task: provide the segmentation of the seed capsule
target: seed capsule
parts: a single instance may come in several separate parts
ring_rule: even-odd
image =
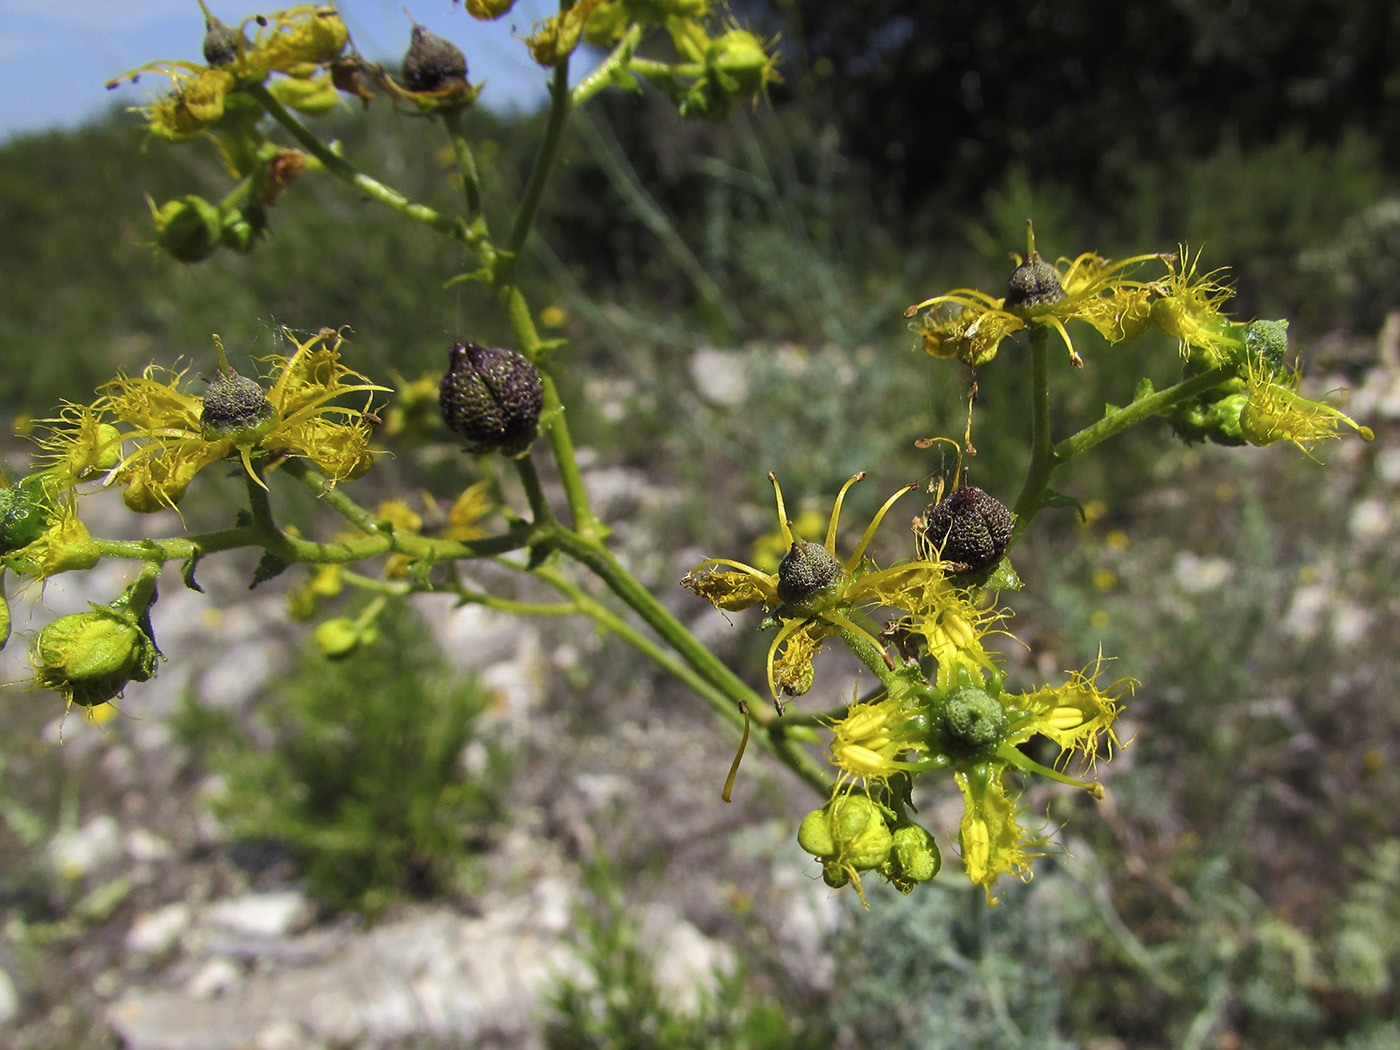
[[[1004,301],[1004,308],[1009,312],[1023,317],[1038,314],[1066,298],[1058,271],[1051,265],[1043,261],[1037,252],[1032,251],[1026,261],[1015,269],[1008,280],[1007,294]]]
[[[783,603],[798,610],[815,605],[838,587],[845,577],[845,569],[824,546],[797,539],[778,565],[777,595]]]
[[[253,380],[239,375],[231,369],[221,370],[205,392],[201,416],[202,436],[207,442],[227,438],[236,446],[252,444],[261,438],[276,421],[276,409],[266,398],[263,388]]]
[[[991,569],[1003,556],[1011,539],[1015,517],[1000,501],[975,486],[962,486],[930,508],[915,522],[915,529],[942,560],[954,566],[953,575],[975,574]]]
[[[432,33],[423,26],[415,26],[412,32],[411,43],[402,63],[402,75],[406,88],[416,92],[436,92],[448,87],[454,82],[465,82],[467,73],[467,64],[463,52],[452,43]]]
[[[479,453],[498,451],[509,456],[517,456],[525,452],[536,435],[543,402],[543,385],[538,369],[527,357],[511,349],[485,348],[469,342],[456,344],[449,350],[449,367],[440,384],[440,409],[444,421],[451,430],[466,440],[469,451]]]

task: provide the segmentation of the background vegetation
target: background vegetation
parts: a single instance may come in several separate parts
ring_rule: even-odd
[[[996,288],[1029,216],[1047,255],[1202,248],[1204,266],[1235,270],[1240,315],[1291,317],[1294,343],[1322,384],[1361,387],[1352,410],[1378,431],[1375,446],[1322,449],[1327,468],[1284,450],[1185,449],[1150,427],[1062,480],[1091,506],[1088,522],[1047,514],[1016,561],[1033,584],[1019,600],[1008,667],[1079,668],[1103,651],[1143,684],[1129,713],[1137,737],[1109,774],[1107,806],[1048,796],[1030,802],[1074,830],[1073,859],[1046,859],[1036,880],[990,913],[954,883],[905,900],[881,891],[826,944],[839,976],[817,991],[757,952],[758,997],[725,984],[695,1024],[667,1016],[639,1034],[581,987],[561,986],[553,1046],[695,1046],[696,1024],[768,1045],[1365,1048],[1395,1045],[1400,1004],[1400,738],[1396,505],[1395,359],[1382,368],[1376,336],[1400,301],[1400,210],[1396,172],[1400,14],[1385,2],[1204,5],[944,3],[788,1],[748,8],[783,32],[786,80],[772,104],[723,127],[685,124],[653,96],[616,96],[576,129],[527,266],[568,337],[576,437],[667,495],[628,509],[625,546],[664,588],[675,550],[738,551],[766,528],[769,468],[794,492],[823,494],[859,468],[909,479],[931,472],[913,438],[962,431],[966,375],[918,356],[900,318],[904,305],[951,285]],[[271,351],[273,326],[352,325],[354,366],[374,376],[436,372],[453,338],[499,343],[471,284],[442,285],[465,262],[423,231],[378,219],[335,187],[304,178],[272,213],[272,238],[249,257],[221,253],[192,273],[154,254],[145,199],[216,190],[217,157],[143,141],[130,116],[116,114],[83,130],[14,139],[0,150],[0,403],[7,417],[42,416],[122,369],[203,359],[211,330],[247,358]],[[74,918],[80,902],[52,891],[36,857],[75,806],[104,807],[101,770],[32,744],[52,714],[37,696],[6,698],[0,892],[9,918],[52,932],[27,965],[75,987],[76,941],[121,912]],[[344,148],[429,203],[450,195],[428,125],[380,107],[336,125]],[[1024,425],[1014,349],[981,376],[972,478],[995,493],[1019,474]],[[628,878],[621,863],[590,883],[604,904],[579,936],[596,981],[641,1005],[656,995],[615,884]],[[1153,363],[1091,346],[1083,375],[1060,375],[1061,412],[1087,420],[1145,370],[1174,368],[1170,346]],[[552,682],[553,727],[605,737],[627,675],[597,666]],[[487,184],[517,190],[537,127],[478,111],[471,116]],[[403,851],[373,888],[342,884],[327,903],[382,907],[398,893],[453,884],[400,877],[412,850],[443,835],[432,820],[403,820]],[[286,736],[257,777],[344,786]],[[296,701],[316,734],[354,721],[312,683],[294,677],[275,704]],[[466,466],[403,454],[392,472],[398,492]],[[256,831],[310,849],[303,812]],[[762,648],[740,623],[731,654],[756,679]],[[364,718],[445,717],[438,707],[399,701]],[[641,840],[597,843],[642,858],[671,847]],[[404,786],[406,805],[443,797],[437,782]],[[427,721],[402,725],[402,743],[440,737]],[[402,666],[383,646],[367,679]],[[74,1042],[104,1046],[102,1032],[73,1024]],[[231,746],[258,726],[223,727]]]

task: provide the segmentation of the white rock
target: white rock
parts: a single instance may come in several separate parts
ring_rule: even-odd
[[[4,968],[0,968],[0,1027],[9,1023],[18,1015],[20,1004],[19,996],[13,981],[8,972]]]
[[[80,879],[100,866],[118,860],[123,852],[120,828],[116,820],[107,813],[92,818],[79,829],[59,832],[48,844],[48,857],[54,871],[65,879]]]
[[[689,362],[690,376],[700,396],[713,404],[729,407],[739,406],[749,395],[750,377],[745,354],[711,348],[701,348],[692,355]]]
[[[311,919],[311,909],[305,895],[299,889],[262,893],[252,893],[215,903],[207,913],[207,920],[227,931],[245,936],[270,938],[283,937],[305,925]]]
[[[165,955],[174,949],[183,935],[191,928],[194,916],[193,909],[186,902],[176,902],[137,916],[125,939],[127,951],[154,956]]]
[[[196,999],[206,1000],[220,997],[237,987],[243,982],[243,973],[239,966],[230,959],[222,957],[216,957],[207,961],[191,976],[186,985],[186,993]]]
[[[134,828],[126,836],[124,842],[125,853],[132,861],[140,863],[151,863],[168,860],[174,856],[175,850],[169,841],[144,828]]]

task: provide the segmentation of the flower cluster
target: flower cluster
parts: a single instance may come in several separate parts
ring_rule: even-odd
[[[1038,254],[1030,224],[1026,256],[1018,256],[1004,296],[999,298],[974,289],[955,289],[907,308],[908,318],[925,311],[915,325],[923,350],[937,358],[956,358],[974,369],[992,362],[1006,338],[1023,330],[1052,329],[1063,342],[1075,367],[1084,363],[1066,326],[1069,321],[1087,322],[1111,344],[1136,339],[1154,326],[1179,342],[1185,378],[1216,372],[1220,381],[1194,399],[1176,404],[1167,419],[1187,442],[1207,440],[1228,445],[1267,445],[1283,439],[1308,452],[1321,440],[1340,437],[1341,427],[1349,427],[1369,441],[1373,433],[1327,402],[1308,399],[1299,394],[1301,376],[1287,364],[1287,321],[1234,322],[1222,311],[1232,292],[1224,270],[1199,272],[1199,260],[1183,246],[1176,253],[1146,254],[1112,262],[1091,252],[1050,265]],[[1141,268],[1156,263],[1164,272],[1144,277]]]
[[[1102,688],[1098,683],[1101,662],[1058,685],[1011,693],[985,638],[1001,629],[1006,615],[987,599],[993,587],[1016,584],[1003,560],[1015,518],[992,495],[963,483],[914,519],[916,557],[881,570],[865,556],[876,529],[907,488],[899,490],[880,508],[848,559],[837,558],[836,538],[842,504],[859,474],[840,489],[821,544],[800,538],[788,520],[781,490],[772,475],[785,554],[774,573],[721,557],[700,562],[681,583],[724,611],[735,611],[762,604],[769,613],[763,624],[775,632],[767,657],[767,680],[775,701],[807,692],[814,683],[813,657],[828,638],[840,637],[883,682],[878,692],[830,721],[829,763],[839,771],[829,801],[803,820],[798,842],[822,864],[824,879],[835,888],[851,884],[864,901],[861,874],[873,871],[905,893],[936,876],[943,861],[934,837],[910,818],[913,777],[940,772],[953,779],[965,799],[958,840],[966,875],[994,901],[993,886],[1001,875],[1029,878],[1031,860],[1047,843],[1022,825],[1012,775],[1038,775],[1103,795],[1097,782],[1073,780],[1059,768],[1039,765],[1021,749],[1037,737],[1055,745],[1066,762],[1077,755],[1091,766],[1102,742],[1112,746],[1119,699],[1133,684],[1126,679]],[[867,618],[876,607],[895,613],[881,630]],[[886,645],[901,657],[898,668]]]
[[[951,583],[942,562],[920,557],[880,569],[864,554],[879,525],[894,503],[914,486],[902,487],[881,507],[848,558],[841,562],[836,555],[836,538],[842,504],[850,488],[866,476],[862,473],[851,478],[839,491],[821,544],[796,536],[788,519],[780,485],[771,473],[785,553],[774,573],[729,558],[710,558],[693,568],[680,583],[724,611],[739,611],[761,604],[770,615],[764,622],[776,628],[767,656],[767,682],[775,703],[782,710],[782,696],[803,696],[814,682],[813,659],[828,638],[839,635],[869,661],[872,652],[892,668],[884,643],[856,619],[875,606],[904,611],[904,629],[927,637],[947,635],[947,623],[977,618],[967,596]],[[989,659],[974,640],[970,649],[956,651],[956,659],[984,666]]]
[[[121,488],[126,507],[141,513],[177,507],[198,471],[232,457],[241,461],[250,478],[261,486],[261,472],[290,455],[309,459],[333,482],[358,478],[372,464],[370,396],[383,389],[340,362],[341,333],[324,328],[301,343],[287,333],[296,350],[290,357],[275,355],[266,360],[273,374],[269,388],[228,368],[216,336],[220,367],[202,395],[192,392],[188,370],[168,371],[152,366],[136,376],[120,376],[106,385],[91,404],[66,404],[57,416],[33,426],[47,466],[0,493],[0,552],[7,567],[41,578],[95,564],[99,553],[77,514],[79,486],[88,481],[102,488]],[[345,395],[365,394],[363,407],[332,403]]]

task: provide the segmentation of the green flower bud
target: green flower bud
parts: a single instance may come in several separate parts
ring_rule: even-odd
[[[942,560],[953,565],[952,575],[975,574],[991,569],[1001,560],[1011,540],[1015,517],[1001,502],[975,486],[962,486],[927,510],[915,523],[915,528]]]
[[[40,538],[50,525],[54,514],[54,508],[39,482],[26,482],[13,486],[0,488],[0,555],[20,549]]]
[[[231,369],[219,369],[204,395],[201,416],[202,437],[208,442],[226,438],[236,447],[255,444],[277,424],[277,411],[268,400],[264,390],[256,381],[239,375]]]
[[[0,651],[4,648],[10,637],[12,622],[10,610],[2,589],[0,592]]]
[[[105,607],[94,606],[92,611],[64,616],[46,625],[35,642],[34,657],[37,684],[61,693],[70,703],[90,707],[106,702],[121,694],[128,683],[146,681],[154,675],[158,655],[154,642],[134,616]]]
[[[499,348],[483,348],[471,342],[455,344],[449,351],[449,369],[441,381],[439,403],[442,417],[449,428],[467,441],[467,451],[478,453],[498,451],[511,457],[525,453],[536,434],[543,401],[543,384],[538,370],[531,361],[516,351]]]
[[[799,846],[807,853],[819,858],[834,855],[836,848],[826,807],[808,812],[799,827],[798,836]]]
[[[373,625],[363,626],[348,618],[341,617],[328,620],[319,624],[313,633],[313,642],[327,658],[334,660],[342,659],[349,656],[363,646],[372,644],[378,638],[378,631]]]
[[[941,867],[941,854],[931,834],[922,827],[912,823],[902,823],[894,828],[892,834],[892,848],[886,865],[881,869],[881,873],[902,892],[909,893],[917,883],[930,881],[937,875]]]
[[[1003,304],[1006,311],[1023,318],[1035,316],[1044,312],[1066,297],[1058,271],[1051,265],[1043,261],[1038,252],[1031,251],[1025,261],[1014,270],[1008,281],[1007,294]]]
[[[515,0],[466,0],[465,6],[468,13],[474,18],[485,21],[498,19],[511,10]]]
[[[808,814],[799,829],[798,841],[802,848],[824,862],[831,862],[850,871],[870,870],[884,864],[889,855],[893,840],[884,814],[879,805],[864,794],[850,793],[836,796],[821,809]]]
[[[797,539],[779,563],[777,593],[780,600],[797,611],[815,607],[834,595],[845,580],[846,572],[841,563],[822,545]]]
[[[1226,392],[1243,385],[1240,380],[1233,380],[1212,389],[1198,399],[1176,406],[1167,419],[1176,434],[1190,445],[1207,440],[1225,446],[1239,446],[1247,443],[1241,424],[1241,415],[1248,403],[1247,395],[1240,392]]]
[[[407,88],[415,92],[436,92],[452,86],[454,82],[466,83],[467,65],[463,52],[454,44],[432,33],[424,27],[416,25],[413,29],[410,46],[404,57],[402,65],[402,77]]]
[[[714,65],[734,82],[736,93],[748,96],[756,95],[763,90],[769,80],[772,60],[765,51],[762,42],[751,31],[735,28],[726,32],[716,39],[709,49]]]
[[[244,209],[230,211],[223,216],[221,230],[221,245],[241,254],[245,254],[251,251],[259,237],[267,227],[266,208],[260,204],[253,204]]]
[[[217,207],[200,197],[192,195],[170,201],[158,209],[153,209],[153,219],[157,234],[157,244],[180,262],[193,263],[208,258],[219,244],[222,236],[222,218]]]
[[[1000,702],[983,689],[969,684],[955,689],[945,699],[939,711],[939,728],[943,746],[948,753],[959,758],[982,757],[994,752],[1005,736],[1008,720],[1005,709]]]
[[[1265,374],[1276,378],[1282,371],[1288,348],[1287,330],[1289,322],[1285,320],[1265,320],[1254,320],[1244,326],[1244,344],[1247,353],[1264,366]]]

